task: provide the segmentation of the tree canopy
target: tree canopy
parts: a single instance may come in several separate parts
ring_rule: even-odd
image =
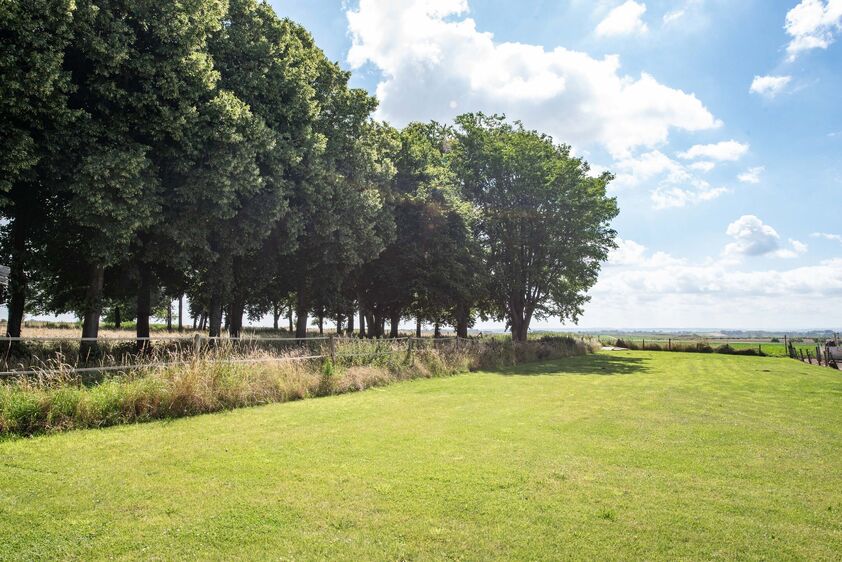
[[[112,0],[9,0],[0,4],[0,130],[3,146],[0,155],[0,249],[11,267],[8,335],[20,336],[24,312],[76,313],[83,321],[83,337],[96,337],[102,316],[115,323],[135,318],[139,342],[149,335],[149,321],[173,300],[187,298],[195,329],[239,336],[245,314],[254,319],[271,312],[277,328],[281,314],[288,314],[298,336],[306,336],[309,318],[330,319],[343,330],[373,337],[397,336],[401,321],[453,326],[463,338],[478,317],[506,320],[516,341],[526,339],[532,318],[556,317],[576,321],[614,241],[615,200],[605,193],[611,174],[591,175],[587,163],[571,155],[570,147],[500,116],[462,114],[453,124],[411,123],[400,130],[374,119],[377,99],[349,85],[350,74],[328,59],[304,27],[278,17],[267,3],[254,0],[185,0],[180,2]]]

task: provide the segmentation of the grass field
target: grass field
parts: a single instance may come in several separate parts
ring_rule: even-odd
[[[254,559],[616,559],[772,559],[839,560],[842,547],[842,374],[784,359],[672,353],[619,352],[522,366],[510,371],[414,381],[354,394],[246,409],[177,420],[0,442],[0,559]]]

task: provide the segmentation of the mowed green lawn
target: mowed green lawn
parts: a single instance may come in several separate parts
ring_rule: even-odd
[[[415,381],[355,394],[247,409],[174,421],[0,442],[0,559],[232,559],[584,559],[838,559],[842,556],[842,373],[789,360],[700,354],[620,352],[526,366],[504,373],[476,373],[445,379]]]

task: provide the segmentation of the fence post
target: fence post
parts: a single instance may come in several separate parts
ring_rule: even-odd
[[[193,340],[193,344],[194,356],[198,357],[201,351],[203,344],[202,345],[203,336],[200,334],[195,334]]]
[[[332,333],[329,337],[329,346],[331,362],[335,364],[336,354],[336,346],[334,334],[333,336]]]

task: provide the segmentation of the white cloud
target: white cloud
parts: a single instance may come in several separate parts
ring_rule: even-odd
[[[749,145],[730,140],[731,141],[723,141],[715,144],[697,145],[692,146],[689,150],[678,154],[679,158],[687,159],[706,158],[719,161],[734,161],[738,160],[749,151]]]
[[[828,233],[816,232],[811,235],[812,237],[821,238],[831,241],[842,243],[842,235]]]
[[[690,176],[681,164],[673,160],[658,150],[654,150],[635,157],[630,157],[618,160],[615,164],[615,169],[619,171],[618,180],[625,185],[637,185],[663,174],[667,173],[667,180],[674,183],[689,180]]]
[[[757,184],[761,182],[760,178],[761,174],[765,171],[765,167],[760,166],[750,168],[737,176],[738,180],[743,183]]]
[[[710,161],[699,161],[690,164],[689,168],[696,171],[700,171],[706,173],[711,171],[715,168],[716,164]]]
[[[636,2],[633,0],[629,0],[613,9],[608,14],[598,25],[595,30],[597,35],[602,37],[646,33],[648,30],[646,23],[641,19],[647,9],[645,4]]]
[[[782,248],[778,250],[773,254],[775,257],[787,259],[793,259],[805,254],[808,250],[808,246],[805,244],[797,240],[789,239],[790,248]]]
[[[789,247],[781,247],[780,236],[774,228],[767,224],[754,215],[744,215],[729,225],[726,231],[727,235],[733,238],[734,242],[727,244],[723,251],[723,256],[732,258],[745,256],[754,257],[767,255],[780,258],[794,258],[807,252],[807,245],[797,240],[789,239]]]
[[[618,247],[609,254],[609,258],[607,262],[607,266],[632,266],[644,268],[656,268],[685,263],[685,260],[675,258],[668,253],[659,251],[649,255],[647,247],[632,240],[626,240],[618,237],[617,241]]]
[[[594,293],[610,293],[622,296],[635,295],[696,294],[709,293],[731,298],[740,296],[783,295],[842,296],[842,259],[832,259],[816,265],[800,267],[788,270],[744,271],[736,270],[731,262],[712,261],[708,263],[694,264],[679,263],[658,268],[623,268],[613,271],[608,267],[594,289]]]
[[[618,249],[613,252],[596,285],[590,292],[593,298],[583,315],[582,325],[590,327],[709,328],[754,328],[775,329],[800,327],[815,328],[823,324],[821,318],[842,314],[842,259],[834,259],[807,266],[785,269],[746,270],[732,259],[698,258],[692,261],[677,258],[664,252],[654,252],[633,240],[621,240]],[[780,297],[786,295],[791,313],[781,316]],[[807,250],[792,240],[793,252]]]
[[[713,200],[730,191],[727,187],[714,187],[702,180],[696,180],[695,184],[691,188],[660,186],[651,192],[651,199],[655,208],[659,210],[671,208],[680,208],[694,205]]]
[[[842,259],[827,260],[817,265],[801,267],[789,270],[743,271],[736,268],[733,261],[707,258],[691,263],[686,260],[676,258],[664,252],[650,252],[645,246],[634,241],[621,239],[618,243],[618,249],[611,253],[603,274],[594,290],[594,294],[611,293],[626,298],[630,296],[677,294],[694,294],[711,293],[730,297],[759,295],[801,294],[842,296]],[[806,245],[791,239],[794,252],[803,253],[807,251]]]
[[[728,226],[726,234],[736,240],[727,245],[724,251],[725,255],[735,255],[758,256],[768,254],[778,250],[780,237],[773,227],[763,223],[758,217],[752,215],[744,215]]]
[[[642,184],[655,184],[649,194],[655,209],[681,208],[698,204],[715,199],[729,191],[727,187],[715,187],[691,173],[698,169],[706,171],[712,168],[713,164],[700,167],[686,166],[657,150],[653,150],[634,157],[623,158],[615,162],[614,168],[617,172],[615,181],[610,186],[616,191],[625,188],[636,187]]]
[[[794,61],[800,53],[814,49],[827,49],[834,41],[836,36],[842,29],[842,0],[803,0],[787,13],[784,28],[791,37],[787,50],[789,60]]]
[[[772,98],[782,92],[791,81],[791,76],[775,76],[769,75],[767,76],[755,76],[750,87],[750,92]]]
[[[646,73],[636,77],[621,74],[619,57],[611,55],[596,59],[585,53],[559,47],[549,51],[538,45],[495,41],[492,34],[478,30],[475,21],[465,15],[469,8],[467,0],[360,0],[358,9],[346,12],[353,44],[347,59],[354,69],[370,63],[383,73],[376,93],[381,102],[378,116],[401,126],[414,119],[449,121],[460,109],[493,113],[505,113],[529,126],[547,131],[560,141],[583,147],[596,144],[605,148],[615,157],[627,157],[635,148],[659,146],[667,141],[671,130],[698,131],[716,128],[722,125],[694,95],[662,84]],[[456,102],[458,109],[451,107],[450,102]]]
[[[668,25],[681,19],[685,14],[687,10],[683,9],[677,9],[666,13],[663,17],[663,21],[664,25]]]

